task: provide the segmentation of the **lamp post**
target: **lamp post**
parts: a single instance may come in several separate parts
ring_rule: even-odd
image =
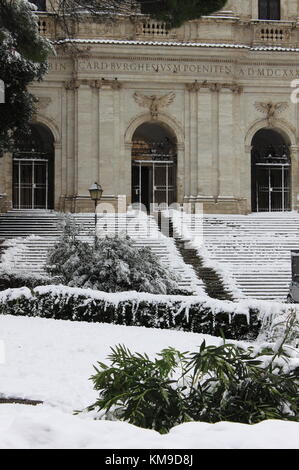
[[[89,191],[91,199],[95,202],[95,247],[97,243],[97,206],[98,202],[101,198],[103,193],[103,190],[101,186],[96,181],[89,189]]]

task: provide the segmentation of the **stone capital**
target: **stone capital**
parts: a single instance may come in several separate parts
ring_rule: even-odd
[[[198,82],[196,81],[192,83],[187,83],[186,85],[186,89],[190,92],[195,92],[195,93],[200,91],[202,85]]]
[[[208,84],[208,88],[209,88],[211,92],[220,92],[223,86],[223,84],[219,83],[210,83]]]
[[[66,81],[65,84],[65,89],[68,90],[75,90],[79,89],[81,84],[79,80],[74,78],[69,81]]]

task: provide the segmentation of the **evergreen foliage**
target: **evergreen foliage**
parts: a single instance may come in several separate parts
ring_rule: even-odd
[[[91,322],[162,329],[169,329],[220,336],[223,332],[228,339],[256,339],[260,331],[262,315],[257,308],[249,308],[249,315],[240,313],[237,304],[234,313],[228,313],[229,305],[225,302],[214,306],[214,301],[202,298],[186,296],[164,296],[132,292],[124,293],[108,294],[89,289],[87,290],[56,285],[58,286],[43,286],[30,289],[9,289],[0,293],[0,315],[6,315],[27,316],[63,320]]]
[[[35,111],[35,97],[26,89],[33,80],[41,80],[47,69],[46,59],[51,49],[50,43],[39,35],[37,18],[32,9],[32,5],[25,0],[0,0],[0,79],[5,83],[5,103],[0,105],[0,156],[7,150],[13,150],[15,141],[23,135],[29,132],[29,123]]]
[[[269,345],[256,351],[252,348],[247,348],[225,343],[220,346],[208,346],[203,342],[198,352],[190,353],[182,353],[172,348],[164,349],[154,361],[145,354],[133,354],[124,346],[116,346],[108,357],[110,366],[98,362],[95,375],[91,377],[95,390],[100,392],[99,399],[87,409],[91,411],[96,410],[104,413],[107,418],[121,419],[138,426],[166,433],[174,426],[190,421],[200,421],[214,423],[222,421],[237,422],[248,424],[255,424],[268,419],[277,419],[299,421],[299,367],[289,365],[289,350],[285,346],[287,335],[277,345]]]
[[[0,270],[0,291],[8,289],[18,288],[25,287],[33,288],[38,286],[47,285],[52,285],[59,282],[59,278],[55,280],[55,278],[37,274],[33,273],[16,272],[9,271],[2,268]]]
[[[59,276],[64,284],[69,286],[95,289],[105,292],[135,291],[159,294],[173,294],[179,292],[175,274],[164,267],[156,255],[147,247],[138,248],[134,246],[133,241],[127,236],[106,236],[98,240],[96,244],[92,246],[78,239],[78,232],[70,218],[66,224],[61,238],[49,255],[47,271],[52,275]]]
[[[114,13],[122,13],[133,17],[139,12],[152,18],[158,20],[165,22],[168,28],[179,27],[186,21],[199,18],[204,15],[210,14],[219,10],[225,6],[227,0],[125,0],[89,0],[87,4],[79,0],[59,0],[57,1],[51,0],[51,4],[53,9],[61,20],[68,37],[71,33],[71,29],[69,25],[69,18],[76,22],[84,20],[87,12],[97,20],[102,21],[106,21],[117,17]]]
[[[178,27],[182,25],[185,22],[189,20],[197,19],[204,15],[208,15],[217,11],[224,7],[228,0],[155,0],[151,1],[147,0],[138,0],[141,5],[141,10],[144,14],[148,14],[158,20],[165,22],[169,28]]]

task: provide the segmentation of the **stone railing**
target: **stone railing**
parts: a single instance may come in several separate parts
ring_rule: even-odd
[[[140,31],[143,36],[160,37],[168,37],[169,35],[169,30],[167,29],[165,24],[160,22],[148,20],[143,22],[142,25],[141,31]]]
[[[240,41],[245,44],[259,46],[296,46],[298,33],[296,22],[286,21],[247,20],[240,22],[239,18],[233,18],[226,16],[215,15],[214,17],[204,17],[198,22],[194,21],[186,23],[179,29],[167,30],[165,23],[142,17],[137,17],[133,22],[124,17],[118,17],[115,21],[103,22],[84,21],[79,26],[73,22],[71,36],[86,39],[98,39],[102,38],[113,39],[131,39],[161,41],[196,41],[226,43],[240,43],[235,28],[240,32],[243,26],[245,34]],[[39,13],[39,32],[50,39],[61,39],[67,34],[62,29],[54,14],[47,13]],[[224,24],[223,28],[220,27],[219,22]],[[226,25],[229,19],[230,24]]]
[[[295,38],[293,32],[295,29],[295,25],[291,22],[282,22],[274,21],[276,22],[266,21],[252,21],[253,31],[253,45],[272,45],[287,46],[293,43]]]
[[[168,30],[165,23],[144,18],[143,21],[139,21],[136,25],[136,37],[141,40],[148,40],[148,39],[161,41],[166,40],[172,40],[176,38],[176,29]]]
[[[126,39],[130,38],[147,39],[155,39],[159,40],[174,39],[176,36],[174,30],[170,31],[167,29],[165,23],[151,20],[146,18],[132,22],[125,19],[118,18],[114,21],[100,22],[86,21],[78,25],[73,24],[72,29],[72,35],[82,38],[94,39],[105,38]],[[47,13],[38,13],[39,19],[39,33],[50,39],[59,38],[64,36],[59,22],[55,20],[55,15]]]
[[[48,13],[38,13],[39,20],[38,21],[38,25],[39,33],[44,36],[50,39],[54,39],[56,34],[56,28],[55,19],[54,15],[52,15]]]

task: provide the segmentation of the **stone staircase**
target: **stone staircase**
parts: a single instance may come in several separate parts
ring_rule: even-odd
[[[2,245],[5,249],[5,254],[1,259],[14,270],[43,273],[48,251],[55,243],[62,232],[61,222],[64,216],[53,212],[41,211],[12,211],[8,213],[0,215],[0,239],[5,240]],[[107,214],[98,216],[97,232],[100,237],[106,234],[126,233],[134,240],[135,247],[149,246],[165,265],[177,273],[179,281],[179,287],[197,294],[204,294],[204,283],[196,275],[192,267],[185,263],[175,244],[174,240],[163,235],[160,231],[154,217],[146,216],[137,217],[136,212],[113,215]],[[72,216],[80,229],[79,234],[80,239],[92,243],[95,227],[94,214],[76,214]]]
[[[287,295],[291,278],[291,250],[299,248],[299,214],[295,212],[288,213],[252,214],[246,216],[238,215],[205,215],[202,221],[201,215],[183,215],[183,224],[185,232],[185,238],[192,240],[199,247],[203,240],[210,261],[218,263],[235,282],[244,295],[252,298],[285,300]]]
[[[199,255],[196,249],[188,247],[186,243],[181,238],[174,228],[172,220],[169,216],[168,212],[164,213],[159,213],[158,220],[159,227],[162,232],[165,230],[168,236],[174,238],[176,245],[184,260],[184,262],[192,267],[199,278],[203,280],[208,296],[220,300],[226,300],[233,301],[234,299],[232,293],[228,291],[224,285],[222,280],[218,273],[214,269],[204,266],[204,261]]]

